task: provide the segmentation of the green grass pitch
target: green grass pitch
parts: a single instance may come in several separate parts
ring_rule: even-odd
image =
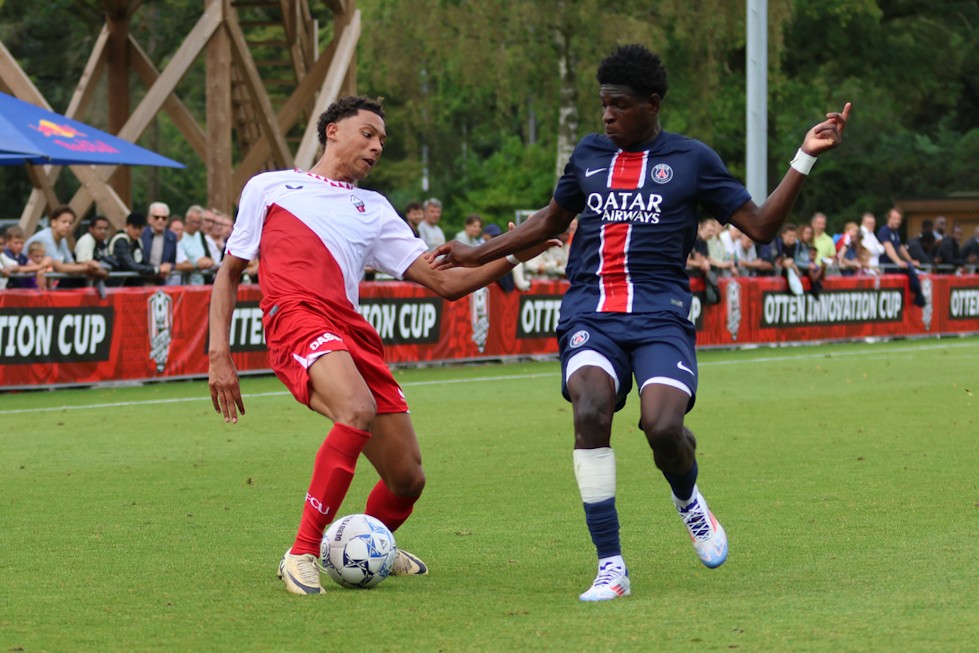
[[[0,395],[0,653],[11,651],[563,651],[965,651],[979,648],[979,338],[700,352],[700,394],[687,423],[699,437],[700,486],[731,537],[729,562],[713,572],[700,566],[669,500],[669,492],[638,429],[636,395],[615,420],[613,442],[618,457],[618,498],[624,553],[632,574],[633,596],[602,604],[581,604],[576,597],[593,580],[595,561],[571,467],[571,410],[559,393],[559,366],[553,362],[398,370],[421,441],[429,485],[412,518],[397,534],[398,542],[430,563],[429,577],[393,578],[371,591],[344,590],[325,579],[326,595],[304,598],[288,595],[274,575],[278,560],[295,533],[313,456],[329,424],[295,402],[272,376],[244,379],[247,413],[238,425],[227,425],[212,411],[204,382]],[[341,514],[360,512],[376,476],[363,458]]]

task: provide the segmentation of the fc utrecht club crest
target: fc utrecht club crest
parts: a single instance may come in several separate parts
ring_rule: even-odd
[[[733,340],[737,340],[739,330],[741,321],[741,287],[739,283],[733,279],[728,282],[726,290],[727,329]]]
[[[360,213],[365,213],[365,205],[363,201],[355,195],[351,194],[350,199],[351,202],[356,208]]]
[[[172,298],[166,293],[162,291],[157,291],[147,301],[148,309],[149,358],[155,362],[157,372],[162,373],[165,369],[168,358],[169,349],[172,338],[173,316]]]
[[[475,291],[470,295],[471,315],[472,339],[480,353],[484,351],[488,336],[488,332],[490,327],[489,314],[489,289],[484,287]]]
[[[930,331],[933,315],[933,305],[932,301],[933,295],[933,285],[930,277],[922,275],[920,279],[921,290],[925,300],[925,305],[922,309],[922,321],[926,331]]]
[[[656,165],[652,168],[651,177],[653,181],[659,184],[665,184],[672,180],[673,176],[673,169],[667,164],[661,163]]]

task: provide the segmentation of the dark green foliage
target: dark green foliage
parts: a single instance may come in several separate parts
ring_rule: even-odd
[[[621,43],[642,42],[664,57],[671,90],[662,110],[664,128],[685,133],[714,146],[738,177],[745,175],[745,3],[660,2],[568,0],[466,2],[418,0],[358,0],[364,26],[357,53],[359,91],[384,98],[390,137],[384,160],[365,185],[386,193],[397,207],[434,194],[445,201],[446,232],[458,228],[467,212],[480,212],[502,221],[515,210],[544,204],[556,171],[562,86],[577,116],[577,137],[601,127],[594,71],[600,59]],[[880,212],[898,198],[933,197],[979,189],[973,173],[979,150],[979,0],[938,0],[926,3],[903,0],[769,0],[769,188],[776,186],[807,129],[849,99],[855,106],[843,147],[820,160],[796,207],[797,218],[821,209],[829,215],[832,230],[866,210]],[[10,0],[0,3],[0,37],[57,112],[65,110],[104,18],[104,4],[93,0],[60,0],[42,3]],[[179,210],[206,199],[206,170],[167,117],[160,117],[138,142],[189,165],[186,171],[135,169],[132,196],[137,206],[159,197]],[[132,16],[132,33],[161,70],[203,10],[199,0],[145,1]],[[204,67],[201,59],[178,86],[178,94],[202,125],[204,121]],[[22,169],[0,167],[0,196],[7,206],[22,207],[30,187]],[[108,101],[98,91],[85,120],[104,128]],[[328,11],[319,3],[311,7],[319,18],[321,45],[329,41],[332,29]],[[79,184],[67,171],[58,179],[57,192],[67,199]],[[277,8],[242,8],[243,19],[276,18]],[[561,78],[559,41],[566,45],[570,70]],[[134,78],[132,108],[146,91]],[[269,87],[275,103],[291,89]],[[253,53],[256,59],[276,58],[268,47]]]

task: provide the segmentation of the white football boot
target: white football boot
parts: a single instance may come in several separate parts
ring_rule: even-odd
[[[604,601],[630,595],[630,582],[627,569],[611,562],[607,562],[599,567],[598,574],[591,587],[585,592],[580,595],[579,600],[588,602]]]
[[[716,568],[724,563],[728,554],[728,542],[725,530],[713,515],[699,489],[695,486],[693,495],[688,505],[681,507],[682,502],[674,495],[672,497],[678,513],[686,527],[694,548],[702,563],[709,568]]]
[[[289,549],[284,555],[279,564],[277,576],[285,582],[286,590],[293,594],[302,595],[320,594],[324,591],[320,583],[320,575],[318,559],[314,554],[293,555]]]

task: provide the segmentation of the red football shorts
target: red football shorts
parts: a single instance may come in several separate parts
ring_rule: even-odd
[[[325,311],[306,304],[275,307],[263,318],[269,361],[274,372],[299,402],[309,406],[310,392],[308,368],[320,357],[336,351],[348,351],[375,399],[378,414],[401,413],[408,412],[408,407],[402,391],[385,363],[382,341],[373,327],[358,313],[352,309],[340,315],[328,316]]]

